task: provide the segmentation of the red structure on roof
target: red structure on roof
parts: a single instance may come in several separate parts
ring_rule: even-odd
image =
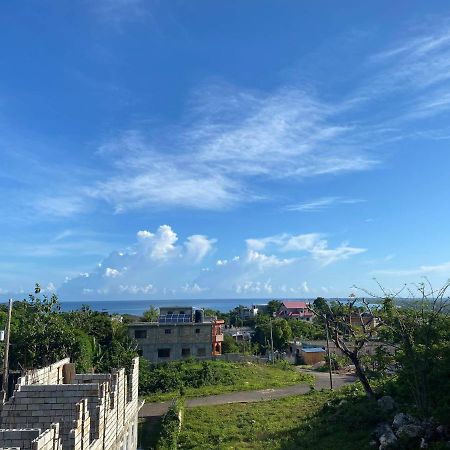
[[[302,301],[283,301],[281,306],[278,312],[278,317],[291,318],[301,320],[310,321],[313,316],[313,312],[309,308],[309,303]]]

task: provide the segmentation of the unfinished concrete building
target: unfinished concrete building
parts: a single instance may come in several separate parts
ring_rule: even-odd
[[[203,310],[190,307],[179,307],[174,306],[160,308],[160,314],[156,322],[134,322],[128,325],[129,336],[137,341],[139,355],[152,362],[163,362],[184,359],[191,357],[200,358],[209,358],[221,355],[222,351],[223,334],[222,330],[224,321],[213,317],[205,317]]]
[[[137,446],[137,430],[139,403],[138,398],[138,383],[139,359],[135,358],[132,363],[129,375],[125,374],[125,369],[116,370],[109,374],[75,374],[75,368],[68,358],[45,368],[28,372],[19,379],[12,397],[0,407],[0,449],[13,448],[25,450],[135,450]]]

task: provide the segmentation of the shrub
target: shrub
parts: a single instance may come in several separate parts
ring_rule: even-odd
[[[156,447],[157,450],[176,450],[177,448],[178,438],[181,427],[184,410],[184,401],[181,399],[176,399],[163,417],[160,430],[160,435]]]

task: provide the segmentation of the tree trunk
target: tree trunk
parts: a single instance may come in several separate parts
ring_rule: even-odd
[[[375,396],[373,391],[366,376],[362,367],[361,366],[360,361],[358,357],[352,353],[352,354],[348,355],[355,366],[356,374],[359,380],[362,384],[366,393],[366,394],[369,398],[373,398]]]

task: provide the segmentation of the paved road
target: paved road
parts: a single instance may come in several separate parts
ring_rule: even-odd
[[[245,403],[265,401],[295,395],[305,394],[310,391],[309,385],[301,384],[278,388],[236,392],[186,399],[186,407],[207,406],[236,403]],[[155,417],[163,415],[169,407],[172,402],[168,401],[167,402],[151,403],[144,404],[139,413],[139,417],[144,418]],[[315,386],[317,390],[329,388],[329,377],[328,373],[324,373],[305,371],[315,376]],[[333,375],[333,384],[334,388],[338,388],[344,385],[355,381],[355,377],[347,375]]]

